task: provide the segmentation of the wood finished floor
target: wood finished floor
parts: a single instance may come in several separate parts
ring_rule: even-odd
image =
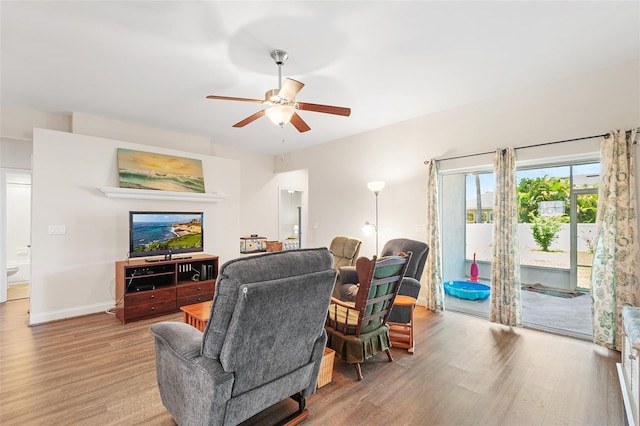
[[[304,424],[311,425],[625,425],[624,411],[615,365],[621,355],[588,342],[527,329],[511,329],[493,324],[482,319],[451,312],[435,314],[419,306],[416,310],[416,355],[411,355],[400,349],[393,349],[394,362],[389,363],[383,353],[363,364],[364,381],[357,383],[353,367],[336,358],[334,365],[333,380],[308,400],[309,418]],[[182,321],[181,313],[122,326],[112,315],[99,314],[28,327],[28,300],[15,300],[0,305],[0,425],[175,425],[162,405],[156,383],[153,339],[148,329],[152,323],[161,320]],[[284,416],[297,406],[292,402],[286,401],[249,420],[245,424],[266,424]]]
[[[7,300],[11,300],[24,299],[29,297],[29,283],[23,283],[19,284],[9,285],[7,291]]]

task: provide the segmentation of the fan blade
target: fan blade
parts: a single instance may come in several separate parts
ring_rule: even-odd
[[[235,124],[231,127],[237,127],[235,128],[243,127],[252,122],[265,115],[265,110],[260,110],[254,114]]]
[[[307,124],[298,114],[294,112],[290,120],[290,122],[300,133],[310,130],[310,128]]]
[[[278,94],[279,98],[290,100],[294,99],[296,95],[304,86],[304,84],[298,81],[292,79],[286,78]]]
[[[317,104],[297,102],[295,107],[300,110],[312,111],[337,115],[345,116],[349,116],[351,112],[351,108],[333,106]]]
[[[237,101],[250,102],[257,103],[262,103],[265,101],[263,100],[245,98],[233,97],[222,96],[210,95],[205,98],[209,99],[228,100]]]

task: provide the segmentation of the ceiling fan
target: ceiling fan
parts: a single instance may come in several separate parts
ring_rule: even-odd
[[[299,132],[305,132],[311,129],[306,122],[295,112],[298,110],[311,111],[336,115],[349,116],[351,112],[350,108],[302,102],[298,102],[294,99],[297,94],[305,85],[300,82],[287,77],[282,83],[281,74],[281,67],[288,58],[287,52],[280,50],[273,50],[270,55],[278,66],[278,89],[271,89],[266,92],[264,100],[256,99],[210,95],[206,99],[213,99],[249,102],[264,104],[267,108],[263,109],[233,125],[233,127],[243,127],[261,117],[265,115],[275,124],[281,127],[290,122]]]

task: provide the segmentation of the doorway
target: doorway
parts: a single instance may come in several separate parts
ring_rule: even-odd
[[[31,175],[29,171],[17,170],[3,170],[2,175],[4,208],[3,213],[3,221],[4,227],[3,231],[5,244],[3,248],[5,270],[4,278],[6,279],[2,288],[1,300],[12,300],[28,298],[31,278],[30,244],[31,212]]]
[[[303,191],[297,189],[287,188],[280,188],[279,193],[279,239],[283,244],[283,249],[291,249],[302,248],[302,199]]]

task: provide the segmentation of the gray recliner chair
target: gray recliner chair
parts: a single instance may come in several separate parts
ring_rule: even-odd
[[[283,251],[236,259],[225,263],[219,271],[210,317],[204,332],[184,323],[174,322],[162,322],[150,326],[155,338],[157,376],[162,402],[178,425],[220,425],[237,424],[288,397],[296,399],[300,405],[297,414],[300,420],[309,415],[305,407],[306,398],[314,393],[327,338],[324,326],[336,274],[333,268],[333,257],[327,248]]]
[[[426,261],[429,251],[429,247],[425,242],[403,238],[398,238],[387,241],[380,254],[380,257],[395,255],[401,252],[412,252],[412,256],[406,271],[400,288],[398,294],[410,296],[417,299],[421,288],[420,280]],[[358,278],[355,267],[341,267],[339,273],[341,278],[340,299],[348,301],[355,301],[355,296],[358,290],[357,284]],[[398,323],[408,323],[410,320],[410,307],[406,306],[395,306],[390,315],[388,321]]]

